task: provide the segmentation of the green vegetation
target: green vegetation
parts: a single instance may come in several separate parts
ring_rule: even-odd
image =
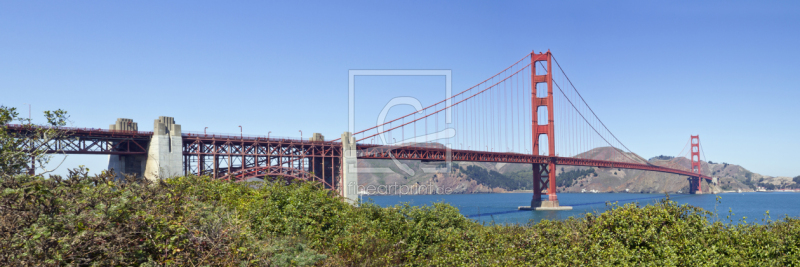
[[[755,190],[758,188],[756,187],[760,185],[759,182],[761,181],[754,181],[756,180],[752,178],[753,173],[748,171],[745,171],[744,175],[745,179],[743,183],[751,188],[751,189]]]
[[[453,168],[459,170],[466,175],[468,179],[474,180],[479,183],[491,187],[497,187],[509,190],[530,190],[532,187],[532,181],[533,171],[524,171],[507,174],[502,174],[496,171],[490,170],[472,165],[463,168],[457,164],[453,164]],[[558,187],[572,186],[578,180],[592,175],[597,176],[594,168],[573,170],[565,172],[562,167],[562,173],[558,174],[556,178],[556,183]]]
[[[616,206],[606,212],[560,221],[544,221],[527,226],[511,225],[481,225],[462,216],[454,207],[444,204],[422,207],[402,205],[387,209],[369,203],[357,208],[346,204],[330,192],[311,184],[287,184],[283,181],[254,184],[213,181],[205,177],[188,176],[151,183],[146,181],[116,182],[106,173],[92,178],[78,168],[68,179],[32,177],[26,175],[4,176],[2,180],[0,239],[0,260],[11,265],[197,265],[366,265],[591,265],[757,265],[761,266],[794,265],[800,263],[800,220],[791,218],[766,222],[762,225],[709,222],[711,213],[667,200],[643,208],[632,204]]]
[[[556,179],[556,185],[559,187],[566,187],[571,186],[577,182],[577,180],[593,175],[597,176],[594,168],[592,168],[582,170],[579,169],[563,172],[557,176]],[[562,170],[563,171],[563,167]]]
[[[674,158],[674,156],[658,155],[660,156],[653,157],[648,160],[670,160]]]
[[[762,187],[767,190],[774,190],[780,188],[780,187],[773,184],[767,183],[760,183],[762,182],[758,183],[758,186]]]
[[[458,169],[467,176],[467,178],[489,187],[494,188],[499,187],[508,190],[523,190],[525,189],[530,190],[532,187],[532,171],[514,173],[510,175],[505,175],[493,170],[489,171],[478,166],[470,165],[464,168],[454,163],[453,167]]]
[[[51,127],[65,126],[68,120],[67,112],[62,110],[50,111],[45,111],[44,116],[47,121],[46,127],[28,128],[24,133],[12,133],[7,130],[9,124],[15,121],[22,125],[31,125],[32,122],[30,118],[20,118],[16,108],[5,107],[0,105],[0,173],[11,174],[20,174],[28,172],[28,165],[32,160],[36,167],[43,169],[50,162],[51,156],[45,153],[45,144],[53,140],[63,136],[63,132]]]
[[[797,176],[792,179],[793,184],[782,183],[779,185],[777,185],[769,183],[764,183],[760,181],[759,180],[758,186],[760,186],[767,190],[786,189],[800,189],[800,176]]]

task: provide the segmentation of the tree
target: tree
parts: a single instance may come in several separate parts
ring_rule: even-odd
[[[44,170],[40,175],[53,170],[45,170],[45,166],[51,161],[52,155],[47,153],[60,152],[58,151],[47,151],[53,147],[47,145],[58,139],[65,137],[65,131],[59,128],[68,122],[68,117],[67,112],[62,110],[50,111],[45,111],[44,116],[47,121],[47,125],[34,125],[30,119],[24,118],[20,118],[16,108],[10,107],[0,106],[0,175],[16,175],[25,173],[33,169],[40,168]],[[12,121],[19,121],[19,125],[11,125]],[[13,129],[9,126],[14,126]]]

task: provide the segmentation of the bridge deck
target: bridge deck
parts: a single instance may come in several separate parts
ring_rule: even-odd
[[[453,149],[450,152],[450,160],[459,161],[490,162],[544,164],[553,161],[558,165],[584,166],[591,167],[614,168],[634,169],[676,174],[711,180],[711,177],[682,170],[648,164],[621,162],[565,157],[553,157],[515,153],[491,152]],[[447,149],[410,146],[392,146],[359,145],[359,152],[358,157],[365,159],[387,159],[437,161],[443,161],[447,160]]]
[[[676,174],[711,180],[709,176],[696,174],[689,171],[647,164],[564,157],[554,157],[504,152],[493,152],[452,149],[448,151],[440,145],[422,144],[403,146],[386,146],[358,144],[358,157],[364,159],[387,159],[437,161],[451,160],[456,161],[491,162],[538,164],[554,162],[559,165],[634,169]],[[286,138],[271,138],[255,136],[183,133],[184,155],[219,155],[242,156],[293,157],[299,158],[320,157],[341,157],[341,143],[336,141],[314,141]],[[67,138],[60,139],[47,144],[49,153],[80,154],[110,154],[125,155],[146,154],[147,144],[153,133],[141,131],[122,131],[91,128],[76,128],[62,127],[66,132]],[[40,126],[16,125],[9,125],[8,130],[25,134]]]

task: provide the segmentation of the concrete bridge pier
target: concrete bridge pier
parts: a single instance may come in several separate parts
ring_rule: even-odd
[[[143,155],[109,155],[108,164],[108,169],[112,169],[115,171],[117,179],[123,179],[125,174],[141,176],[145,173],[145,164],[147,157]],[[118,118],[115,124],[109,125],[109,130],[114,131],[138,131],[138,124],[131,119],[123,118]]]
[[[340,188],[342,189],[342,195],[348,203],[358,206],[358,184],[357,161],[357,153],[356,140],[350,132],[345,132],[341,135],[342,145],[342,157],[341,164],[342,176]]]
[[[144,177],[153,180],[173,177],[183,175],[183,164],[181,126],[174,123],[174,118],[162,116],[154,122],[153,135],[149,143],[147,150],[147,155],[109,155],[108,166],[109,169],[114,169],[117,174],[117,179],[122,179],[124,174],[130,174]],[[138,125],[130,119],[122,118],[118,118],[116,123],[109,126],[109,129],[113,131],[138,131]]]
[[[184,175],[183,170],[183,150],[181,130],[181,126],[176,124],[173,117],[160,116],[159,119],[155,120],[153,134],[148,149],[146,167],[144,177],[148,179],[153,180],[175,177]]]

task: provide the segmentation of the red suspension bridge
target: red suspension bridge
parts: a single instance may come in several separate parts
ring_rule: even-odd
[[[556,165],[563,165],[646,170],[688,176],[691,194],[701,192],[701,180],[712,178],[701,173],[699,136],[691,136],[691,168],[654,165],[631,151],[615,136],[590,107],[550,51],[543,53],[530,53],[504,70],[476,85],[434,104],[361,131],[343,134],[343,138],[326,141],[319,133],[307,140],[265,136],[223,135],[181,131],[171,118],[163,117],[155,122],[154,132],[142,132],[127,119],[127,125],[112,125],[110,130],[77,128],[61,128],[67,131],[65,137],[30,145],[24,149],[45,148],[51,153],[78,154],[106,154],[116,158],[117,171],[149,176],[153,171],[165,176],[188,174],[207,175],[215,178],[246,179],[255,177],[278,176],[293,179],[317,181],[347,197],[347,187],[357,175],[357,165],[351,159],[384,159],[438,161],[470,161],[532,164],[533,173],[533,206],[557,207],[556,182]],[[588,152],[601,147],[611,147],[616,154],[608,160],[594,160]],[[33,133],[31,126],[14,124],[8,128],[23,135]],[[172,155],[178,159],[172,163],[163,155]],[[151,161],[158,166],[151,169]],[[164,168],[176,170],[164,172]]]

